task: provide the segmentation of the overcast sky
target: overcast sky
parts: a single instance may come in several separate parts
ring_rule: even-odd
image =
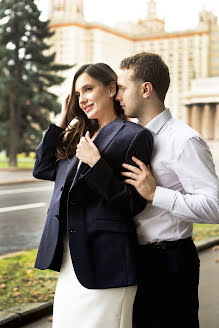
[[[84,0],[84,13],[87,21],[98,21],[107,25],[114,26],[117,22],[128,21],[136,22],[146,16],[146,4],[148,0]],[[204,8],[208,10],[212,10],[216,16],[219,16],[219,0],[157,0],[157,12],[159,18],[165,19],[166,25],[166,30],[169,31],[191,29],[197,26],[198,20],[198,13]],[[48,0],[35,0],[39,3],[39,7],[43,12],[43,18],[47,15]]]

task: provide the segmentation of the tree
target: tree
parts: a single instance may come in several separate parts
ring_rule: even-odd
[[[58,102],[57,96],[49,91],[52,86],[61,84],[65,79],[56,73],[70,68],[73,66],[56,64],[55,61],[55,52],[51,53],[50,45],[48,41],[54,34],[49,27],[50,20],[44,21],[40,21],[40,12],[35,4],[34,0],[0,0],[0,149],[6,149],[9,157],[10,166],[17,166],[17,154],[22,151],[27,152],[34,150],[42,137],[42,133],[49,124],[51,113],[57,114],[60,110],[60,105]]]

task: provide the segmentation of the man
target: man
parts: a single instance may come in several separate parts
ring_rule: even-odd
[[[136,226],[139,245],[138,260],[139,287],[137,293],[134,308],[133,318],[135,327],[154,328],[168,327],[181,328],[199,328],[198,311],[199,258],[192,239],[193,223],[219,223],[219,183],[209,148],[201,136],[194,130],[182,122],[172,118],[170,110],[165,108],[164,101],[170,82],[169,71],[167,66],[158,54],[141,53],[122,60],[118,79],[119,89],[117,97],[126,115],[133,118],[138,118],[140,124],[152,132],[154,139],[154,149],[152,158],[151,169],[137,159],[133,158],[140,168],[125,164],[122,165],[129,171],[121,173],[126,177],[125,182],[134,186],[143,197],[149,201],[145,209],[138,215],[134,219]]]

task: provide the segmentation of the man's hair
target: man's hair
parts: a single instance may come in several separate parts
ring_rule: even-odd
[[[164,102],[166,94],[170,84],[169,70],[167,66],[159,55],[152,53],[142,52],[130,57],[123,59],[120,64],[120,69],[132,69],[133,71],[132,80],[142,82],[150,82],[152,85],[157,95],[162,102]]]

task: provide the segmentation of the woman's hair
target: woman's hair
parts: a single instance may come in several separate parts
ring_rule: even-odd
[[[116,74],[107,64],[101,63],[97,63],[95,64],[88,64],[81,66],[75,74],[72,85],[72,88],[68,104],[67,115],[67,122],[71,121],[72,119],[76,119],[77,121],[73,126],[69,126],[61,135],[65,134],[64,135],[57,147],[56,152],[57,161],[58,160],[69,158],[75,154],[77,145],[79,142],[81,137],[85,135],[86,131],[90,131],[91,138],[99,128],[97,120],[93,119],[88,119],[86,115],[83,110],[79,107],[79,103],[78,98],[75,94],[75,85],[78,78],[82,73],[87,73],[91,77],[100,82],[105,86],[107,86],[112,82],[116,82],[116,91],[118,91],[117,78]],[[124,112],[118,101],[116,101],[114,96],[114,109],[116,114],[124,119],[126,119]]]

